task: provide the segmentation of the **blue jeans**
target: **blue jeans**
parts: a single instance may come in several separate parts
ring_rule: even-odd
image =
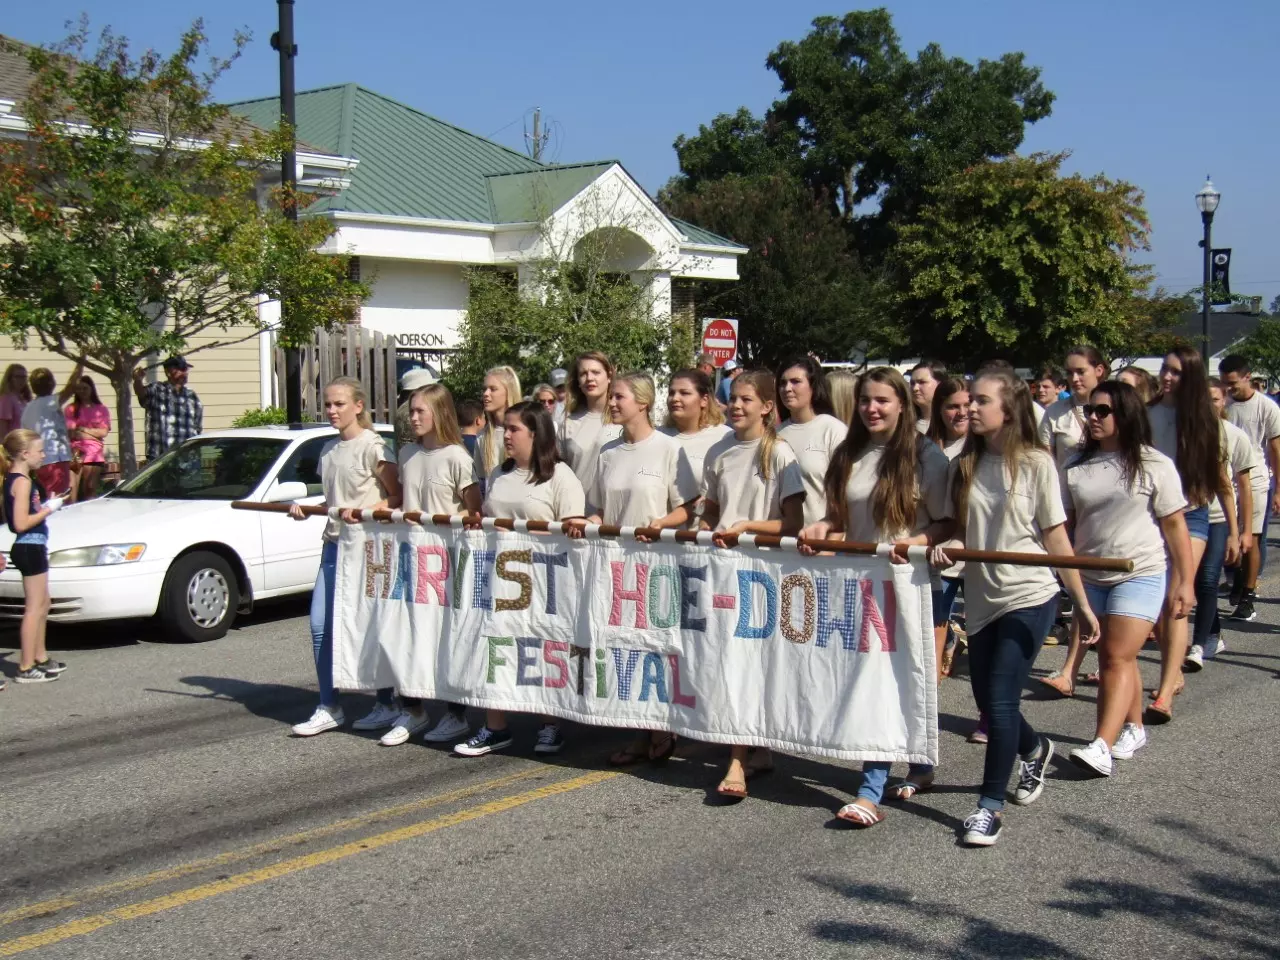
[[[1020,707],[1022,692],[1043,641],[1054,621],[1058,606],[1058,597],[1054,596],[1040,605],[1016,610],[1004,615],[969,637],[971,685],[978,707],[988,719],[988,740],[979,806],[995,811],[1003,810],[1010,776],[1016,756],[1030,757],[1039,746],[1039,736],[1022,715]]]
[[[963,582],[962,578],[942,578],[942,588],[932,592],[933,622],[935,627],[947,625]]]
[[[862,780],[856,796],[878,805],[882,800],[891,766],[891,762],[864,762],[862,772]],[[929,764],[921,764],[911,763],[909,767],[909,776],[918,776],[922,777],[932,773],[934,767]]]
[[[337,553],[337,543],[325,541],[323,545],[320,564],[312,596],[309,619],[321,704],[324,708],[333,709],[338,708],[338,699],[333,682],[333,619]],[[377,698],[380,703],[391,704],[393,688],[385,688],[377,690]]]
[[[1196,602],[1195,620],[1192,643],[1205,646],[1209,637],[1220,635],[1220,623],[1218,611],[1218,585],[1224,563],[1226,543],[1229,531],[1226,521],[1210,525],[1205,551],[1196,574],[1195,586]]]

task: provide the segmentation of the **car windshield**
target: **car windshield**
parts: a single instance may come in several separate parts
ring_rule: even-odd
[[[235,500],[244,498],[256,488],[290,441],[283,439],[248,437],[199,437],[191,440],[165,454],[133,478],[117,487],[112,496],[132,498]]]

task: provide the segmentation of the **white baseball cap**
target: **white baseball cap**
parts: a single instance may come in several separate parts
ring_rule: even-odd
[[[566,384],[568,377],[568,372],[563,368],[555,368],[550,373],[550,381],[552,385],[558,387]]]
[[[725,362],[722,367],[722,370],[727,373],[737,369],[739,365],[735,360],[731,359]]]
[[[438,382],[436,378],[427,368],[415,368],[406,372],[400,379],[400,390],[405,391],[414,391]]]

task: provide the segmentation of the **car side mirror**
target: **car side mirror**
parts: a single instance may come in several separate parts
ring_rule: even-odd
[[[268,490],[264,498],[265,503],[278,503],[291,502],[303,499],[309,496],[307,485],[299,481],[275,482]]]

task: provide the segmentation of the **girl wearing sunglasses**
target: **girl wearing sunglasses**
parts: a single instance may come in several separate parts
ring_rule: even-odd
[[[1071,750],[1070,759],[1084,770],[1103,777],[1112,775],[1113,758],[1128,759],[1148,741],[1143,725],[1142,684],[1136,657],[1163,610],[1167,618],[1184,620],[1195,604],[1191,545],[1183,512],[1187,503],[1174,461],[1151,446],[1150,429],[1138,391],[1120,381],[1108,381],[1093,391],[1089,403],[1082,405],[1087,431],[1082,450],[1067,466],[1063,494],[1069,525],[1074,518],[1075,548],[1079,555],[1132,557],[1135,569],[1128,573],[1081,571],[1087,598],[1101,628],[1097,645],[1100,673],[1095,738],[1086,746]],[[1166,583],[1166,551],[1172,559],[1171,579]]]

